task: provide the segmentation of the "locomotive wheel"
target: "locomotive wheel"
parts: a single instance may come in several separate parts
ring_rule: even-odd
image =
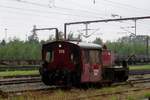
[[[71,74],[72,78],[71,76],[71,82],[73,86],[79,86],[80,84],[80,75],[77,74],[77,73],[73,73]]]
[[[109,86],[110,87],[111,86],[113,82],[111,81],[109,81],[109,82],[105,84],[105,86]]]
[[[126,81],[128,78],[128,76],[125,76],[123,80],[124,81]]]
[[[49,79],[48,75],[42,75],[42,80],[45,85],[51,85],[50,79]]]
[[[66,78],[65,81],[65,85],[68,87],[72,87],[73,85],[72,77],[70,73],[69,75],[64,78]]]

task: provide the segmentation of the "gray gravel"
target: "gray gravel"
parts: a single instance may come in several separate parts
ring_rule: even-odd
[[[2,85],[0,86],[0,90],[2,90],[4,92],[16,92],[25,91],[34,90],[32,91],[37,90],[50,89],[55,87],[53,86],[47,86],[43,83],[42,82],[38,82],[36,83],[28,83],[16,84],[6,85]],[[129,80],[135,79],[146,78],[150,77],[150,75],[135,75],[137,76],[133,76],[129,77]],[[150,83],[141,83],[143,84],[139,83],[141,84],[137,84],[133,86],[142,87],[150,87]]]
[[[0,90],[2,90],[4,92],[14,92],[25,91],[29,90],[27,91],[32,90],[38,90],[52,88],[52,87],[44,85],[42,82],[38,82],[40,83],[32,83],[18,84],[8,85],[4,85],[0,86]]]

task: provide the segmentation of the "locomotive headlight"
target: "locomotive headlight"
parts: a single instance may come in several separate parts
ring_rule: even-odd
[[[60,44],[57,46],[60,48],[63,46]]]

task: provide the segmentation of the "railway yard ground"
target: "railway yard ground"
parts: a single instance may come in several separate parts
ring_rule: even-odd
[[[54,88],[46,86],[41,83],[31,84],[21,84],[14,86],[14,88],[11,87],[11,89],[14,89],[19,88],[21,87],[25,89],[25,88],[32,89],[32,91],[30,90],[22,92],[2,92],[1,90],[1,99],[4,100],[149,100],[144,98],[148,98],[150,95],[150,89],[147,83],[147,86],[145,86],[141,84],[137,84],[134,86],[129,85],[106,87],[96,88],[82,89],[73,88],[71,89],[63,89],[52,87]],[[10,87],[8,85],[7,89],[8,87],[10,90]],[[39,89],[36,88],[38,87]],[[5,89],[6,90],[6,86]],[[40,88],[41,86],[41,90]]]
[[[37,70],[29,69],[31,70],[22,69],[12,70],[0,71],[0,100],[149,100],[150,94],[150,69],[150,65],[139,65],[135,66],[130,66],[131,75],[130,76],[128,81],[123,83],[113,84],[111,86],[107,86],[91,87],[87,89],[83,88],[73,88],[75,87],[69,88],[65,88],[53,86],[45,86],[41,81]],[[147,71],[147,73],[141,74],[145,71]],[[136,71],[137,72],[132,72],[132,71]],[[141,73],[139,71],[140,69]],[[132,74],[134,73],[135,75]]]

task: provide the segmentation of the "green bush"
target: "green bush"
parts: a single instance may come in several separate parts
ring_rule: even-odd
[[[11,42],[4,44],[6,45],[0,45],[0,59],[9,60],[7,59],[12,60],[21,60],[19,59],[24,60],[40,60],[41,58],[41,44],[37,42],[28,42],[30,41],[25,42],[17,40],[12,40],[14,41],[9,41]]]

